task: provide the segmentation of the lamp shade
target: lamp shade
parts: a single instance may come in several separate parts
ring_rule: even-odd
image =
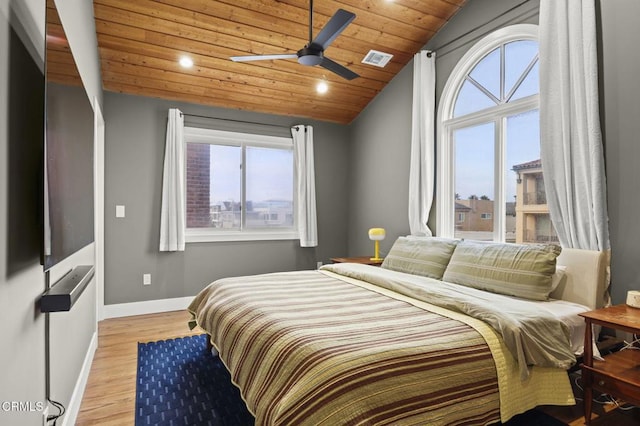
[[[385,236],[386,236],[385,229],[383,228],[373,228],[369,229],[369,236],[370,240],[377,241],[384,240]]]

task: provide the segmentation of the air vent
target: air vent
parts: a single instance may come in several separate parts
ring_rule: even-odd
[[[386,53],[374,50],[370,50],[361,63],[363,63],[379,67],[384,67],[392,59],[393,55]]]

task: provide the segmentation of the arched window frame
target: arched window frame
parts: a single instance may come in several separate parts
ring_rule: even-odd
[[[518,40],[538,40],[538,26],[531,24],[519,24],[496,30],[479,41],[462,57],[450,75],[445,86],[439,103],[437,120],[438,128],[437,150],[436,235],[453,239],[455,230],[455,163],[453,134],[455,130],[494,121],[499,122],[495,128],[495,164],[500,165],[504,163],[506,145],[503,143],[506,132],[506,118],[510,115],[518,114],[539,108],[539,93],[458,117],[453,117],[456,101],[467,76],[484,57],[500,46]],[[494,218],[493,241],[505,241],[505,204],[497,201],[494,205]],[[495,178],[495,200],[505,200],[504,167],[497,166]]]

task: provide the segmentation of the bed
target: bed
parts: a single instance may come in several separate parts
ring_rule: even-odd
[[[553,265],[550,281],[562,269],[562,278],[548,288],[551,300],[530,300],[480,289],[450,282],[457,280],[454,265],[469,265],[469,259],[456,255],[470,244],[433,238],[419,240],[401,237],[394,245],[382,267],[353,264],[324,265],[320,270],[275,273],[217,280],[200,292],[189,306],[194,322],[209,334],[211,343],[227,367],[257,425],[419,424],[440,425],[484,425],[507,420],[538,405],[571,405],[575,403],[566,369],[572,366],[580,353],[584,326],[576,314],[605,304],[606,260],[605,253],[568,249],[544,261],[547,269]],[[519,268],[521,253],[503,254],[517,245],[503,244],[490,256],[510,257]],[[528,314],[519,315],[516,306],[530,304],[524,312],[546,312],[544,324],[538,318],[519,324]],[[483,259],[490,270],[505,270],[492,259]],[[560,343],[543,340],[560,333]],[[517,327],[543,335],[531,337]],[[442,241],[453,246],[450,253],[443,249]],[[473,250],[485,251],[495,245],[484,245]],[[394,251],[402,238],[404,246]],[[480,275],[476,269],[470,275]]]

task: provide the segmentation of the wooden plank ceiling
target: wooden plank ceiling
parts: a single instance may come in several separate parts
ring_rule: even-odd
[[[82,82],[70,49],[65,32],[61,24],[60,19],[54,4],[53,0],[47,0],[46,21],[46,77],[47,81],[66,85],[81,86]]]
[[[356,18],[325,51],[326,56],[357,73],[361,77],[348,81],[319,66],[311,67],[298,64],[295,59],[238,63],[230,61],[229,56],[283,53],[295,53],[309,41],[309,0],[93,0],[104,90],[245,110],[304,117],[341,123],[350,123],[359,113],[410,60],[415,53],[461,8],[466,0],[314,0],[313,35],[317,34],[340,7],[355,14]],[[383,68],[362,64],[362,60],[371,49],[393,54],[392,60]],[[178,65],[179,57],[188,55],[195,63],[189,70]],[[316,93],[315,86],[323,78],[328,82],[329,91],[323,95]]]

